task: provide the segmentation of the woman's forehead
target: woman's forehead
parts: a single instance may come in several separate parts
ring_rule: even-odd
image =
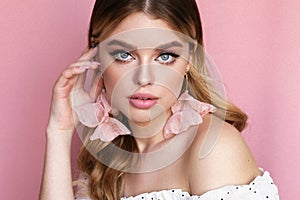
[[[110,35],[116,35],[126,31],[139,29],[150,28],[167,29],[174,30],[168,25],[167,21],[160,19],[154,18],[151,16],[144,14],[146,13],[140,12],[135,12],[126,17],[122,20],[120,22],[114,29]]]

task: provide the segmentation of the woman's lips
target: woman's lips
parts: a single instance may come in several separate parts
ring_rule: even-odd
[[[140,109],[148,109],[155,105],[157,103],[158,97],[156,97],[150,94],[144,93],[136,93],[138,94],[133,94],[133,95],[129,97],[129,103],[134,107]]]

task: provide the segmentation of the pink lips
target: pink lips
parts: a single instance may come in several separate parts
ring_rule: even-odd
[[[148,109],[155,105],[157,103],[158,97],[156,97],[150,94],[144,93],[136,93],[129,97],[129,103],[134,107],[140,109]]]

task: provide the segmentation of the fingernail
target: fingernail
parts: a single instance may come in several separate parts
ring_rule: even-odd
[[[90,67],[86,65],[82,65],[84,66],[81,66],[77,69],[81,70],[79,71],[89,69]]]
[[[93,49],[98,46],[98,44],[100,43],[96,42],[95,43],[91,45],[91,49]]]
[[[101,66],[101,63],[100,63],[96,61],[92,61],[93,66],[94,65],[98,65]]]

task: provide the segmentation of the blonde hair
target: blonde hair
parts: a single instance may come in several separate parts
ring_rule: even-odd
[[[201,45],[203,45],[203,35],[199,12],[195,0],[166,0],[162,1],[152,0],[96,0],[91,18],[88,39],[89,46],[92,47],[107,38],[120,22],[132,13],[139,12],[143,12],[147,15],[156,19],[161,19],[167,22],[174,30],[182,33],[194,39]],[[106,165],[97,160],[87,149],[93,148],[97,152],[101,152],[106,150],[112,144],[128,152],[137,152],[137,147],[133,136],[119,136],[110,143],[106,143],[99,141],[88,141],[93,130],[88,129],[79,153],[78,162],[79,170],[86,174],[89,178],[88,190],[90,198],[100,200],[107,200],[119,199],[122,197],[124,186],[124,180],[125,172],[121,170],[117,170]],[[199,69],[204,75],[206,71],[206,66],[196,61],[203,58],[195,58],[195,66],[192,66],[187,74],[189,87],[193,92],[195,97],[200,101],[212,104],[219,110],[214,115],[218,116],[234,126],[241,132],[246,125],[247,115],[234,105],[228,102],[215,91],[202,74],[199,73]],[[125,168],[132,158],[119,156],[118,158],[110,158],[109,163],[113,163],[117,161],[120,169]]]

